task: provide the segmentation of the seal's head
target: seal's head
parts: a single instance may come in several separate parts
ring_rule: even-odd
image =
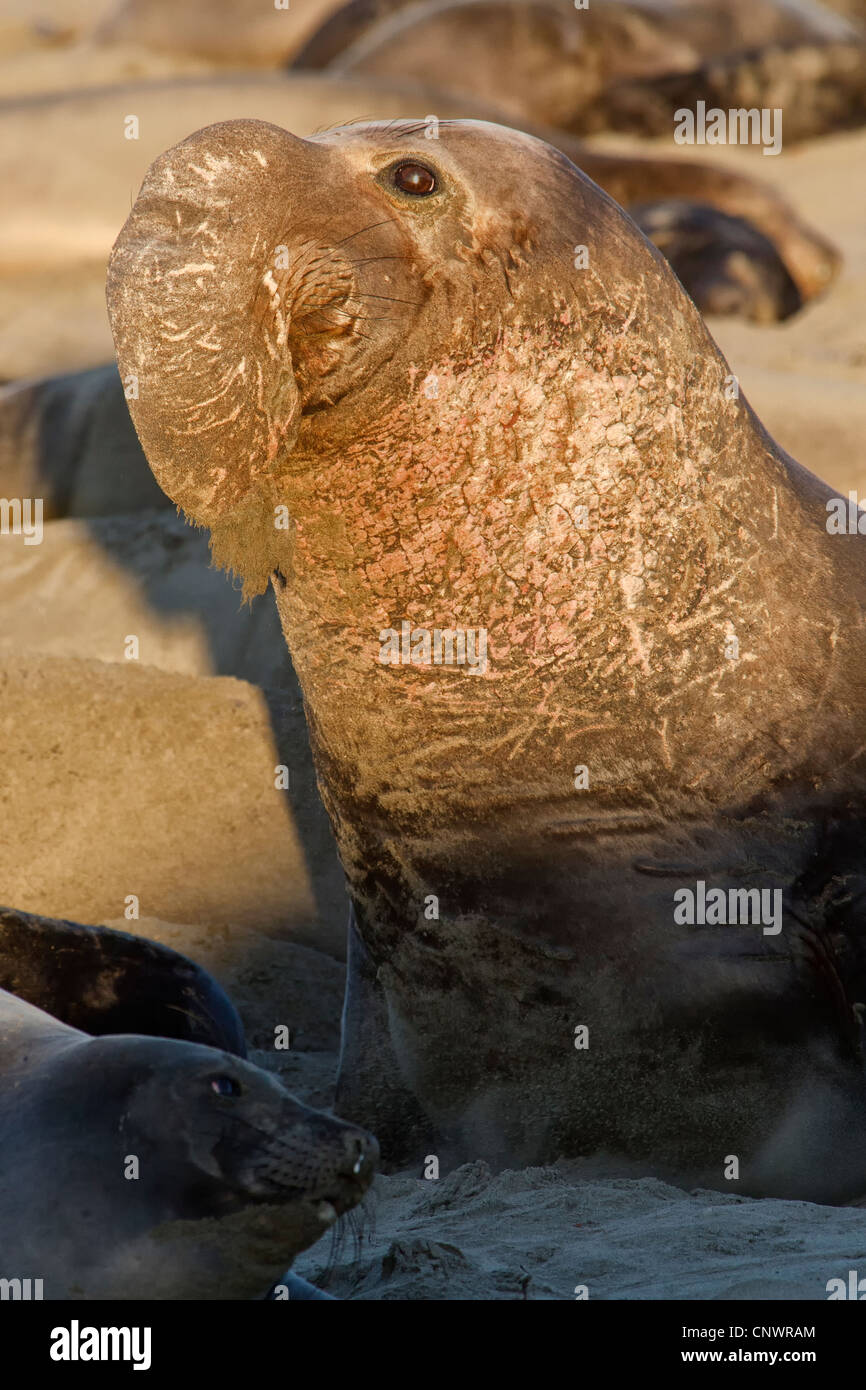
[[[299,1232],[303,1225],[312,1240],[359,1201],[373,1177],[378,1152],[375,1140],[362,1130],[302,1104],[286,1091],[277,1077],[228,1054],[210,1048],[188,1047],[171,1056],[159,1041],[150,1047],[141,1039],[114,1038],[90,1044],[87,1065],[100,1066],[99,1048],[106,1050],[106,1075],[122,1074],[127,1052],[137,1068],[135,1087],[125,1095],[121,1129],[132,1148],[158,1151],[163,1174],[170,1168],[187,1174],[186,1191],[178,1188],[180,1202],[191,1215],[190,1203],[199,1206],[203,1215],[235,1210],[250,1202],[292,1203]]]
[[[36,1176],[3,1219],[44,1252],[48,1296],[60,1296],[67,1279],[94,1297],[251,1297],[264,1294],[297,1254],[311,1245],[362,1199],[372,1180],[378,1160],[377,1142],[365,1131],[297,1102],[274,1076],[228,1053],[196,1044],[132,1035],[87,1038],[34,1011],[47,1052],[34,1066],[35,1046],[21,1053],[16,1065],[24,1110],[6,1115],[0,1095],[0,1131],[8,1163]],[[60,1186],[39,1175],[53,1168],[64,1175]],[[95,1242],[87,1237],[95,1222],[105,1239]]]
[[[410,477],[401,467],[424,440],[440,446],[471,410],[478,430],[533,432],[541,397],[574,385],[571,341],[577,313],[590,351],[652,300],[660,318],[656,335],[675,352],[698,315],[669,304],[671,273],[647,242],[642,244],[633,284],[624,283],[619,262],[635,255],[621,210],[557,151],[533,137],[481,122],[390,122],[344,127],[303,141],[265,122],[233,121],[206,128],[164,154],[152,166],[110,258],[108,301],[119,361],[137,430],[162,488],[197,522],[211,528],[217,559],[239,570],[251,590],[263,588],[271,571],[288,564],[286,531],[275,524],[275,508],[286,503],[294,519],[327,510],[333,543],[355,544],[336,517],[361,503],[377,510],[376,490],[401,488],[413,501],[464,481],[460,463],[423,484],[423,465]],[[379,476],[367,479],[355,456],[363,438],[379,445]],[[614,369],[639,366],[629,341],[626,354],[607,354]],[[380,550],[373,516],[364,522],[372,546]],[[473,390],[454,389],[471,368]],[[478,370],[490,377],[478,390]]]
[[[404,618],[425,627],[484,625],[496,650],[487,677],[523,681],[532,672],[572,669],[588,719],[635,691],[634,668],[660,681],[634,725],[652,718],[660,695],[725,672],[723,617],[712,643],[697,647],[690,637],[696,607],[768,538],[784,477],[697,312],[665,262],[620,208],[560,153],[534,137],[481,121],[375,123],[345,127],[304,140],[260,121],[236,121],[205,128],[160,157],[151,168],[111,256],[107,296],[119,361],[137,431],[162,488],[198,523],[210,527],[215,557],[259,591],[275,569],[291,581],[284,619],[308,702],[317,673],[347,689],[375,660],[373,635]],[[729,515],[723,545],[707,544],[702,516],[712,528],[720,507]],[[320,638],[340,634],[339,675]]]

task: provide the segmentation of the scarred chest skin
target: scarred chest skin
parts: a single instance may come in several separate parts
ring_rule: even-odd
[[[720,886],[759,882],[789,889],[815,848],[801,800],[830,801],[839,746],[813,717],[847,667],[836,626],[818,621],[793,633],[778,631],[793,564],[812,593],[835,582],[820,552],[808,570],[809,518],[777,459],[707,444],[672,470],[689,391],[715,398],[699,366],[689,380],[662,379],[648,353],[641,376],[616,371],[631,345],[618,343],[595,372],[574,361],[574,328],[569,325],[501,344],[475,361],[434,363],[435,401],[418,389],[328,466],[316,455],[316,510],[293,525],[291,559],[276,599],[305,694],[316,762],[362,932],[386,989],[391,1029],[413,1086],[446,1131],[470,1131],[462,1153],[502,1151],[533,1157],[552,1140],[547,1098],[557,1073],[571,1095],[565,1051],[577,1022],[604,1038],[597,1077],[584,1065],[577,1109],[566,1125],[583,1140],[621,1135],[622,1100],[609,1084],[614,1065],[637,1084],[652,1054],[671,1094],[694,1096],[695,1055],[667,1057],[662,1039],[645,1040],[658,1010],[678,1013],[707,998],[706,963],[681,960],[672,978],[671,955],[689,933],[673,924],[672,892],[688,875],[654,877],[634,865],[682,864]],[[414,628],[486,628],[487,670],[381,664],[379,634],[406,621]],[[788,979],[754,964],[739,969],[737,990],[775,993]],[[632,970],[639,954],[641,984],[626,1001],[615,969]],[[631,1123],[656,1128],[654,1087],[644,1116],[634,1103]],[[669,1102],[663,1122],[682,1152],[682,1129]],[[717,436],[742,414],[719,404]],[[725,657],[726,636],[733,628],[740,641],[740,661]],[[590,789],[574,789],[577,766],[590,769]],[[438,898],[438,921],[424,918],[430,894]],[[740,1103],[746,1129],[759,1119]]]

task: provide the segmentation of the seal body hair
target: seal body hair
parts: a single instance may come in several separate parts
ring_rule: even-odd
[[[725,1154],[741,1154],[741,1188],[781,1189],[791,1173],[758,1158],[810,1084],[836,1086],[859,1136],[863,1112],[858,1062],[839,1051],[838,1012],[828,1011],[814,961],[795,950],[791,926],[692,924],[676,912],[679,892],[765,890],[788,899],[820,855],[826,882],[808,896],[810,927],[820,926],[826,884],[855,867],[822,826],[863,815],[866,561],[862,537],[827,533],[834,493],[776,447],[748,406],[692,302],[634,222],[559,152],[527,135],[481,122],[442,122],[434,149],[418,122],[346,127],[304,141],[259,122],[227,123],[198,133],[154,163],[112,254],[107,297],[121,367],[148,382],[131,412],[160,486],[212,535],[214,556],[259,590],[272,574],[283,628],[302,685],[318,778],[348,881],[354,912],[339,1105],[377,1129],[389,1160],[431,1128],[449,1154],[513,1163],[612,1148],[722,1182]],[[832,1147],[798,1194],[841,1195],[866,1183],[866,1165],[834,1165]],[[454,657],[456,633],[474,634],[474,661]],[[433,636],[452,633],[451,658],[433,658]],[[857,967],[835,972],[857,1003]],[[272,524],[281,504],[292,521],[288,531]]]

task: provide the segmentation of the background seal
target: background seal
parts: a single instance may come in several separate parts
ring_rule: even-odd
[[[173,949],[129,933],[38,916],[0,907],[0,989],[7,990],[73,1027],[93,1035],[132,1033],[159,1036],[218,1047],[242,1058],[247,1056],[242,1023],[230,999],[207,971]]]

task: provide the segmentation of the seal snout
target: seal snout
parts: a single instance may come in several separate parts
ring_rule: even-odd
[[[379,1148],[377,1140],[370,1134],[353,1126],[334,1121],[342,1129],[334,1155],[333,1172],[321,1174],[320,1192],[324,1195],[314,1198],[319,1220],[328,1225],[356,1205],[372,1183],[379,1162]]]
[[[254,1148],[247,1150],[240,1165],[236,1166],[237,1155],[246,1145],[237,1143],[249,1134],[246,1115],[241,1122],[241,1134],[235,1134],[220,1155],[224,1166],[235,1167],[236,1176],[249,1198],[274,1202],[301,1201],[323,1226],[329,1226],[361,1200],[371,1183],[378,1164],[379,1148],[376,1139],[364,1130],[328,1114],[309,1109],[288,1096],[283,1105],[268,1121],[262,1113],[255,1118],[253,1133],[258,1137]]]

